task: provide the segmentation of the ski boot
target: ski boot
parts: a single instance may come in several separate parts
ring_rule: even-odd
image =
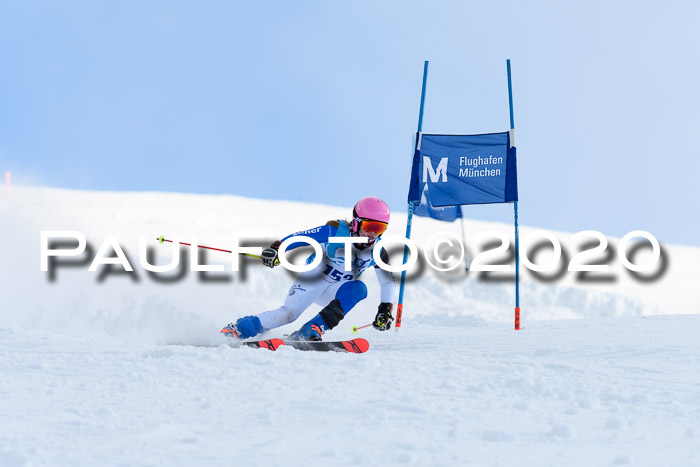
[[[240,338],[238,329],[235,323],[230,323],[220,330],[220,334],[224,334],[228,337],[238,339]]]
[[[313,341],[317,342],[322,341],[322,335],[325,331],[325,324],[317,324],[312,320],[304,325],[297,331],[288,336],[285,340],[294,341]]]
[[[338,299],[334,299],[322,310],[317,315],[304,325],[297,331],[291,334],[287,339],[291,341],[321,341],[323,333],[328,330],[333,329],[343,318],[345,314]]]
[[[229,337],[237,339],[246,339],[258,335],[266,330],[262,325],[258,317],[256,316],[246,316],[239,319],[234,323],[230,323],[219,332],[226,335]]]

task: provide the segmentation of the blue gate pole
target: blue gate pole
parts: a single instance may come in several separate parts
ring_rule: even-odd
[[[459,205],[460,222],[461,226],[462,238],[463,244],[465,248],[465,254],[464,258],[465,264],[465,272],[469,273],[469,261],[468,256],[466,252],[466,244],[467,246],[464,222],[463,205]]]
[[[514,203],[514,216],[515,238],[515,282],[516,292],[515,296],[516,300],[515,307],[515,322],[514,326],[516,331],[520,329],[520,314],[519,291],[519,241],[518,218],[518,203],[517,199]],[[514,121],[513,102],[512,91],[511,68],[510,59],[507,59],[507,67],[508,85],[510,120],[510,129],[514,131]]]
[[[421,97],[418,124],[418,133],[422,132],[422,127],[426,90],[427,78],[429,61],[425,60],[424,66]],[[401,273],[401,278],[395,329],[398,332],[402,322],[403,302],[405,286],[406,270]],[[409,201],[408,206],[408,214],[406,232],[406,239],[410,239],[414,205],[413,201]],[[408,246],[404,246],[403,265],[407,263],[409,251]],[[417,138],[416,145],[419,143]]]

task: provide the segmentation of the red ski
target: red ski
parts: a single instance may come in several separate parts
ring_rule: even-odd
[[[255,341],[243,342],[242,344],[252,347],[261,348],[265,348],[273,351],[277,350],[280,346],[286,343],[281,339],[270,339],[268,340]]]
[[[281,339],[271,339],[267,340],[243,342],[242,344],[248,346],[258,348],[263,348],[275,351],[282,345],[287,345],[296,349],[304,351],[330,351],[356,353],[365,353],[369,348],[369,343],[366,339],[360,338],[344,341],[285,341]]]

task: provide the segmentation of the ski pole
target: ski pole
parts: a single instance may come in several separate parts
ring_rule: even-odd
[[[373,324],[371,323],[361,326],[354,326],[351,328],[352,332],[356,334],[357,332],[358,334],[359,330],[370,326]]]
[[[232,253],[232,251],[218,248],[201,245],[196,245],[196,247],[206,249],[228,253]],[[161,244],[165,242],[173,243],[173,240],[166,239],[162,236],[156,238]],[[261,259],[261,256],[245,253],[238,253],[242,255]],[[181,245],[192,246],[192,244],[184,242],[177,242]]]

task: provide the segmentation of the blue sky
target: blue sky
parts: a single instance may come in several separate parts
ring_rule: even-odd
[[[15,182],[84,189],[213,193],[347,205],[368,194],[385,198],[394,210],[404,211],[424,60],[431,60],[423,131],[439,133],[475,133],[503,131],[509,127],[505,60],[512,59],[519,170],[521,224],[570,231],[594,229],[615,237],[640,228],[651,232],[663,243],[700,244],[694,184],[700,166],[697,141],[699,95],[697,84],[700,35],[696,24],[700,7],[697,2],[327,2],[47,2],[4,2],[0,7],[0,171],[12,170]],[[511,206],[467,207],[466,215],[485,220],[511,222]]]

